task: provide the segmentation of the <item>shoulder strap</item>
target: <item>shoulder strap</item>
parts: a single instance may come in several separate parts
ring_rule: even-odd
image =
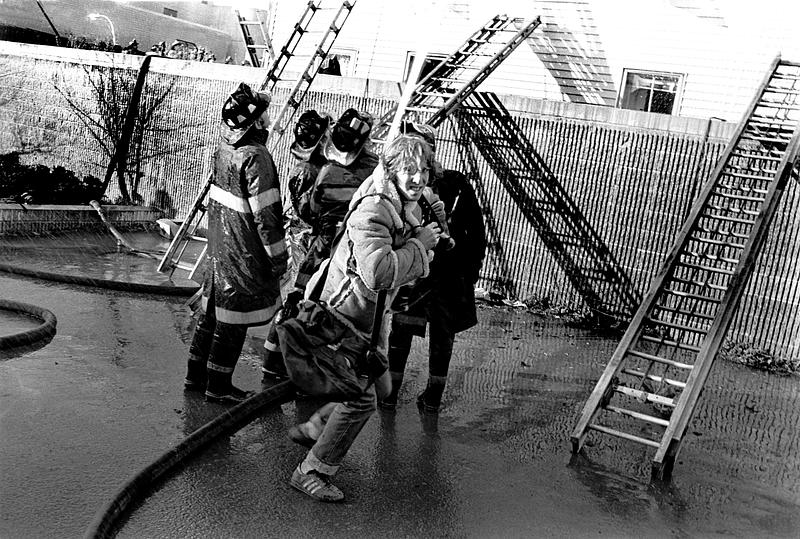
[[[373,193],[360,197],[344,217],[331,244],[330,255],[322,274],[316,284],[314,288],[309,295],[309,299],[316,301],[320,296],[325,283],[326,283],[331,259],[346,229],[346,224],[351,215],[365,198],[376,195],[391,201],[388,196],[378,193]]]

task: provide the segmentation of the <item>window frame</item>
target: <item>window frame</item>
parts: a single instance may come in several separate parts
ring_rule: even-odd
[[[416,57],[417,51],[411,50],[407,51],[403,70],[402,79],[403,83],[407,82],[413,62]],[[428,52],[424,60],[429,61],[433,60],[437,66],[443,60],[447,59],[450,55],[448,54],[436,52]],[[422,75],[419,80],[422,80]]]
[[[346,70],[343,67],[341,75],[343,77],[353,77],[355,72],[355,68],[358,56],[358,49],[340,48],[332,47],[326,56],[344,56],[349,57]]]
[[[622,106],[626,96],[626,85],[629,74],[644,76],[665,76],[677,78],[677,82],[672,109],[668,115],[674,116],[678,116],[681,108],[686,80],[686,74],[684,73],[634,68],[623,68],[621,83],[616,102],[615,108],[623,110],[639,110],[637,109],[627,109]],[[652,107],[652,89],[649,102],[647,107]],[[650,110],[640,112],[645,112],[659,114],[666,114],[668,113],[654,112]]]

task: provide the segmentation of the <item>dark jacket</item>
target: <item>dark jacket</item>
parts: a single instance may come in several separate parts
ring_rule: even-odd
[[[455,332],[463,331],[477,324],[474,290],[484,259],[486,247],[485,228],[481,209],[473,188],[464,174],[454,170],[444,170],[432,181],[431,188],[445,204],[450,235],[455,241],[455,245],[449,252],[437,247],[431,266],[431,275],[422,286],[430,287],[432,291],[428,300],[441,302],[447,312],[451,314],[450,327]],[[430,216],[425,216],[424,221],[430,221]]]
[[[221,322],[242,325],[259,325],[267,323],[281,306],[279,279],[286,270],[288,257],[284,233],[280,188],[275,165],[263,142],[252,136],[245,136],[234,145],[222,140],[214,154],[214,179],[209,193],[208,216],[208,255],[210,265],[205,277],[203,307],[206,308],[210,293],[214,294],[216,318]]]

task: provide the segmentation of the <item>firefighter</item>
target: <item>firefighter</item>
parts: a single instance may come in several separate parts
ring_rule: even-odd
[[[232,385],[232,376],[245,340],[247,327],[267,324],[281,308],[280,279],[287,269],[288,255],[285,241],[280,190],[276,167],[265,145],[268,136],[270,95],[254,92],[242,82],[225,102],[222,111],[221,139],[213,158],[214,174],[208,205],[208,265],[203,286],[202,311],[195,328],[190,347],[185,389],[191,391],[204,391],[207,402],[238,403],[250,396],[251,392],[244,391]]]
[[[294,290],[287,295],[283,311],[280,316],[292,316],[296,311],[297,304],[304,294],[308,281],[324,260],[330,256],[330,249],[338,227],[348,210],[349,203],[357,189],[372,173],[380,161],[377,155],[365,148],[374,120],[369,114],[351,108],[346,110],[330,129],[328,133],[323,133],[315,144],[311,135],[307,144],[293,144],[292,154],[308,158],[308,165],[302,167],[305,174],[313,172],[319,160],[324,160],[313,182],[303,179],[291,179],[289,184],[292,201],[298,216],[312,228],[310,244],[305,258],[300,264]],[[268,333],[265,343],[266,353],[262,369],[266,383],[282,380],[286,378],[276,333],[272,328]],[[318,129],[321,124],[308,115],[312,129]],[[295,136],[301,134],[307,130],[295,129]],[[300,148],[307,148],[303,153]]]

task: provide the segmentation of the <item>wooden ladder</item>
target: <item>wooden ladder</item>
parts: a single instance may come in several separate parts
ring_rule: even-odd
[[[270,64],[274,63],[275,55],[271,40],[268,33],[264,27],[264,23],[257,14],[255,19],[248,19],[243,16],[239,10],[235,10],[239,26],[242,33],[246,49],[251,63],[253,67],[260,67],[264,64]]]
[[[275,148],[310,87],[323,60],[329,51],[354,5],[356,0],[342,2],[315,49],[303,72],[295,84],[272,127],[268,143],[271,151]],[[206,258],[207,246],[206,244],[193,264],[188,264],[181,261],[190,241],[207,241],[197,234],[197,230],[206,212],[205,200],[214,179],[209,175],[157,268],[159,272],[166,273],[171,277],[176,269],[188,270],[190,279],[194,279]],[[298,45],[303,36],[309,33],[309,26],[316,11],[326,9],[321,7],[322,0],[308,1],[307,6],[268,72],[263,81],[259,86],[260,90],[273,91],[289,62],[294,56]]]
[[[466,99],[541,23],[539,16],[527,24],[521,19],[512,19],[505,15],[497,15],[491,19],[466,40],[457,50],[438,64],[417,86],[404,110],[399,112],[394,104],[377,122],[372,131],[372,142],[383,143],[389,131],[391,122],[398,112],[406,119],[420,121],[436,127]],[[510,38],[502,39],[510,34]]]
[[[728,329],[785,186],[797,159],[800,137],[800,64],[782,60],[778,57],[772,63],[723,155],[695,203],[673,246],[589,398],[571,437],[573,453],[580,451],[589,432],[593,431],[629,440],[656,449],[651,470],[653,479],[661,480],[670,477],[682,441],[717,353]]]

